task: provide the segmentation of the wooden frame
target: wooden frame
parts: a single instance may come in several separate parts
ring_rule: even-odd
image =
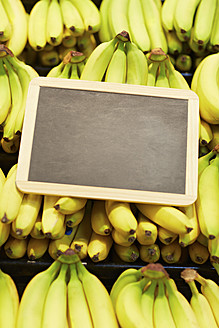
[[[27,99],[25,116],[18,160],[18,166],[16,182],[18,188],[25,193],[31,193],[50,194],[64,196],[68,196],[97,199],[110,199],[122,201],[141,203],[166,204],[182,206],[186,206],[194,202],[197,197],[198,157],[199,121],[199,104],[198,97],[193,91],[177,89],[153,87],[124,84],[101,82],[96,82],[77,80],[40,77],[31,80]],[[76,185],[61,184],[32,181],[28,180],[36,117],[37,113],[39,93],[41,87],[62,88],[78,90],[109,92],[124,94],[171,98],[188,100],[188,112],[186,166],[185,194],[181,194],[157,192],[153,192],[145,190],[136,190]]]

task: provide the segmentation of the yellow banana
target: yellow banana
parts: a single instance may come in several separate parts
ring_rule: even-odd
[[[5,120],[9,112],[9,111],[11,104],[11,92],[9,80],[7,73],[4,66],[3,60],[0,57],[0,85],[1,83],[0,94],[1,101],[0,108],[0,124],[2,124]]]
[[[96,47],[97,46],[97,42],[93,34],[88,33],[90,32],[85,32],[83,35],[78,37],[77,40],[77,46],[79,50],[80,51],[87,57],[91,56],[90,55]]]
[[[76,212],[84,207],[87,201],[87,199],[83,198],[65,197],[59,197],[59,198],[56,203],[55,202],[54,208],[61,213],[67,215],[67,214],[71,214]]]
[[[213,136],[211,141],[210,142],[207,146],[209,149],[210,150],[211,150],[216,146],[219,144],[219,124],[215,125],[210,125],[210,126],[212,133]]]
[[[118,1],[114,0],[111,0],[111,2],[108,8],[108,21],[110,29],[110,34],[114,37],[118,34],[124,31],[128,32],[130,35],[130,31],[127,13],[128,11],[128,0],[122,0]]]
[[[101,235],[109,235],[112,231],[112,226],[110,222],[106,213],[105,206],[105,201],[101,200],[98,200],[94,201],[91,214],[91,225],[94,232]]]
[[[107,236],[97,234],[93,231],[90,238],[87,250],[89,256],[93,262],[97,262],[105,260],[109,254],[111,248],[113,243],[113,239],[112,239],[111,235],[105,235]]]
[[[78,225],[83,219],[85,211],[85,205],[83,208],[72,214],[70,214],[66,215],[65,220],[66,226],[68,227],[72,227],[73,229],[73,227]]]
[[[193,230],[188,234],[179,234],[179,244],[183,247],[185,247],[194,242],[198,237],[200,233],[200,229],[196,211],[195,203],[185,207],[180,208],[188,217],[193,227]]]
[[[28,240],[27,251],[27,255],[29,259],[33,261],[42,257],[46,252],[48,248],[49,243],[49,239],[48,238],[40,239],[36,239],[32,237]]]
[[[63,22],[66,28],[70,31],[73,36],[77,37],[83,34],[85,30],[85,28],[83,20],[78,10],[75,6],[73,2],[69,0],[61,0],[60,3],[63,20]]]
[[[45,236],[42,231],[42,214],[41,210],[38,214],[37,218],[32,229],[30,233],[30,236],[36,239],[44,239],[45,237]]]
[[[197,238],[197,241],[201,244],[206,247],[208,247],[209,240],[205,235],[200,232]],[[213,242],[215,239],[217,238],[213,239]]]
[[[131,263],[136,261],[139,257],[139,251],[138,247],[134,244],[133,243],[129,246],[125,246],[114,243],[113,246],[115,252],[120,259],[121,260],[125,262]]]
[[[105,82],[109,82],[124,83],[126,82],[126,57],[125,46],[124,42],[120,41],[119,42],[116,49],[113,54],[106,71],[105,80]]]
[[[48,72],[47,77],[57,77],[61,74],[63,69],[65,65],[63,62],[63,60],[61,63],[54,67]]]
[[[101,22],[100,28],[98,32],[98,35],[100,42],[104,42],[109,41],[113,38],[112,37],[109,26],[108,15],[108,11],[111,1],[112,0],[103,0],[102,2],[101,0],[100,7],[99,6]]]
[[[157,230],[158,228],[158,237],[161,242],[166,245],[168,245],[175,241],[177,238],[178,236],[179,235],[165,228],[158,225]]]
[[[204,146],[209,144],[213,138],[213,135],[210,124],[205,121],[202,119],[200,119],[200,137],[199,139],[200,145],[204,145]]]
[[[27,239],[18,239],[11,236],[10,236],[4,245],[4,250],[7,256],[11,259],[17,259],[21,258],[26,254],[27,246]]]
[[[147,245],[140,245],[139,248],[139,254],[142,261],[149,263],[153,263],[157,262],[160,258],[160,248],[158,244],[154,243],[155,244]]]
[[[215,262],[218,263],[219,263],[219,234],[217,237],[212,240],[208,240],[208,242],[206,246],[208,247],[208,250],[210,254],[210,260]]]
[[[163,2],[161,9],[161,16],[162,26],[164,27],[165,31],[170,31],[171,33],[174,29],[174,17],[175,9],[177,2],[176,0],[165,0],[167,1]]]
[[[178,38],[176,34],[175,30],[171,30],[173,31],[165,31],[166,41],[167,39],[168,50],[168,54],[175,55],[181,54],[183,49],[183,47],[182,43]],[[173,1],[177,2],[175,0]]]
[[[175,263],[179,262],[181,257],[182,251],[181,247],[178,242],[178,240],[176,240],[172,243],[167,245],[164,244],[160,246],[161,254],[162,259],[167,263]]]
[[[11,38],[12,34],[12,25],[6,12],[3,5],[2,1],[0,1],[0,42],[4,42],[9,40]]]
[[[217,5],[214,18],[212,29],[209,42],[210,47],[215,51],[218,51],[219,47],[219,15],[219,4],[217,0]]]
[[[61,44],[62,42],[64,26],[63,23],[62,14],[60,4],[57,0],[52,0],[49,5],[48,12],[47,11],[46,30],[46,34],[47,42],[53,46],[57,46]]]
[[[5,224],[1,222],[0,223],[0,246],[1,246],[7,241],[10,234],[11,225],[9,224]]]
[[[154,62],[150,63],[148,67],[148,71],[147,86],[155,86],[158,72],[159,62]]]
[[[122,233],[116,229],[113,229],[111,233],[113,239],[116,244],[123,246],[129,246],[133,244],[136,239],[136,232],[132,234],[128,234]]]
[[[155,296],[157,285],[157,280],[155,279],[153,279],[147,283],[145,289],[144,287],[143,293],[141,299],[141,306],[143,313],[144,316],[148,324],[148,327],[155,327],[154,324],[154,316],[153,312]]]
[[[190,88],[186,80],[182,74],[177,70],[174,67],[169,58],[165,62],[166,67],[168,72],[167,73],[168,78],[170,87],[171,88],[183,89],[190,90]]]
[[[142,50],[138,48],[136,44],[132,42],[126,42],[127,62],[127,74],[126,83],[130,84],[145,85],[147,84],[148,76],[148,66],[147,62],[146,57],[142,51]]]
[[[190,258],[194,263],[199,264],[204,264],[209,258],[209,252],[207,247],[205,246],[204,246],[197,241],[195,241],[195,242],[189,245],[188,248]]]
[[[154,244],[157,239],[158,232],[157,225],[153,222],[150,220],[140,212],[138,214],[138,224],[136,232],[136,237],[139,243],[143,245],[147,245]]]

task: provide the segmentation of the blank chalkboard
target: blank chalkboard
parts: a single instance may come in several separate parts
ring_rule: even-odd
[[[18,162],[17,187],[24,192],[80,197],[96,199],[111,199],[123,201],[180,205],[187,205],[195,201],[197,193],[198,129],[198,118],[199,112],[197,95],[189,90],[183,90],[112,83],[40,77],[31,81],[28,94]]]

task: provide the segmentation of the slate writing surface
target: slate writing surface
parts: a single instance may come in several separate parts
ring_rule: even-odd
[[[28,181],[34,181],[102,187],[164,192],[181,194],[185,194],[187,138],[188,99],[177,99],[166,97],[157,97],[99,91],[77,90],[65,88],[44,87],[40,89],[33,141]]]

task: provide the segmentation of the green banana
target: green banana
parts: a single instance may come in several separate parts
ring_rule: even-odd
[[[106,71],[105,80],[105,82],[126,83],[126,58],[125,45],[121,40],[113,54],[110,62]]]
[[[146,57],[143,52],[139,49],[138,48],[135,43],[131,42],[127,42],[125,48],[126,46],[127,56],[127,76],[126,83],[131,84],[141,85],[145,85],[147,84],[148,74],[148,66]]]

